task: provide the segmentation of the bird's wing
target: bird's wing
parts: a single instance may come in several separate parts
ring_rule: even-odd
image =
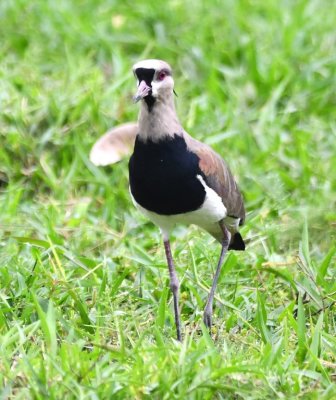
[[[98,166],[104,166],[115,163],[121,160],[124,156],[129,155],[134,147],[135,138],[138,131],[138,124],[134,122],[119,125],[109,131],[100,138],[97,141],[92,148],[90,154],[90,159],[92,163]]]
[[[242,225],[245,219],[245,210],[242,196],[234,178],[229,168],[223,159],[213,150],[209,146],[194,139],[186,133],[184,136],[189,150],[197,154],[199,158],[199,166],[205,177],[205,181],[209,187],[213,189],[222,199],[223,203],[227,210],[228,216],[239,219],[239,224]]]

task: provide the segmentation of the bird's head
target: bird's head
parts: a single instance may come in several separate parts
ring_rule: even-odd
[[[138,88],[133,100],[136,102],[143,99],[147,104],[149,109],[151,109],[157,100],[163,100],[172,96],[174,88],[174,82],[172,76],[172,71],[170,65],[164,61],[153,59],[147,59],[149,60],[144,60],[137,63],[133,66],[133,72],[138,81]]]

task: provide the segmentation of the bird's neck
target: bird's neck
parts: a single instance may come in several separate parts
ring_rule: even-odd
[[[178,119],[175,108],[173,96],[169,96],[163,99],[156,99],[151,107],[148,106],[145,101],[142,101],[138,122],[139,131],[138,132],[139,137],[144,141],[150,140],[154,142],[158,142],[166,137],[172,137],[176,134],[180,135],[183,131],[182,127]]]

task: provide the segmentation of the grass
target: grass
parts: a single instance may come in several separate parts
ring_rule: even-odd
[[[336,397],[335,240],[336,147],[335,96],[336,85],[335,28],[336,3],[332,0],[262,1],[175,1],[169,2],[87,1],[2,0],[0,8],[0,398],[37,399],[95,399],[99,398],[142,399],[331,399]],[[178,111],[184,126],[192,135],[212,145],[226,159],[237,176],[246,201],[248,219],[241,233],[250,240],[246,253],[231,253],[224,265],[217,292],[212,339],[202,325],[202,312],[219,252],[218,246],[208,235],[193,227],[176,229],[173,250],[181,283],[181,307],[184,330],[183,344],[176,342],[165,256],[158,231],[133,208],[128,193],[127,160],[108,168],[97,168],[88,161],[88,153],[95,140],[111,126],[136,119],[138,108],[130,102],[135,85],[131,72],[133,62],[149,57],[162,58],[174,65]]]

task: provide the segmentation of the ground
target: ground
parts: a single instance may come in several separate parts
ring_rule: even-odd
[[[1,0],[0,9],[0,398],[37,399],[104,399],[332,399],[336,397],[335,243],[336,209],[336,110],[335,2],[331,0],[180,1],[162,2],[97,1]],[[178,112],[186,130],[218,151],[229,164],[243,192],[248,216],[241,233],[248,241],[246,252],[231,252],[224,265],[217,292],[213,329],[210,336],[202,324],[202,312],[220,249],[210,236],[194,227],[177,229],[172,244],[181,284],[181,308],[184,336],[183,344],[176,342],[170,290],[164,252],[158,230],[134,209],[128,193],[127,159],[111,167],[97,168],[87,158],[92,144],[110,127],[136,119],[138,108],[131,100],[136,87],[131,71],[132,63],[148,57],[166,59],[174,68]]]

